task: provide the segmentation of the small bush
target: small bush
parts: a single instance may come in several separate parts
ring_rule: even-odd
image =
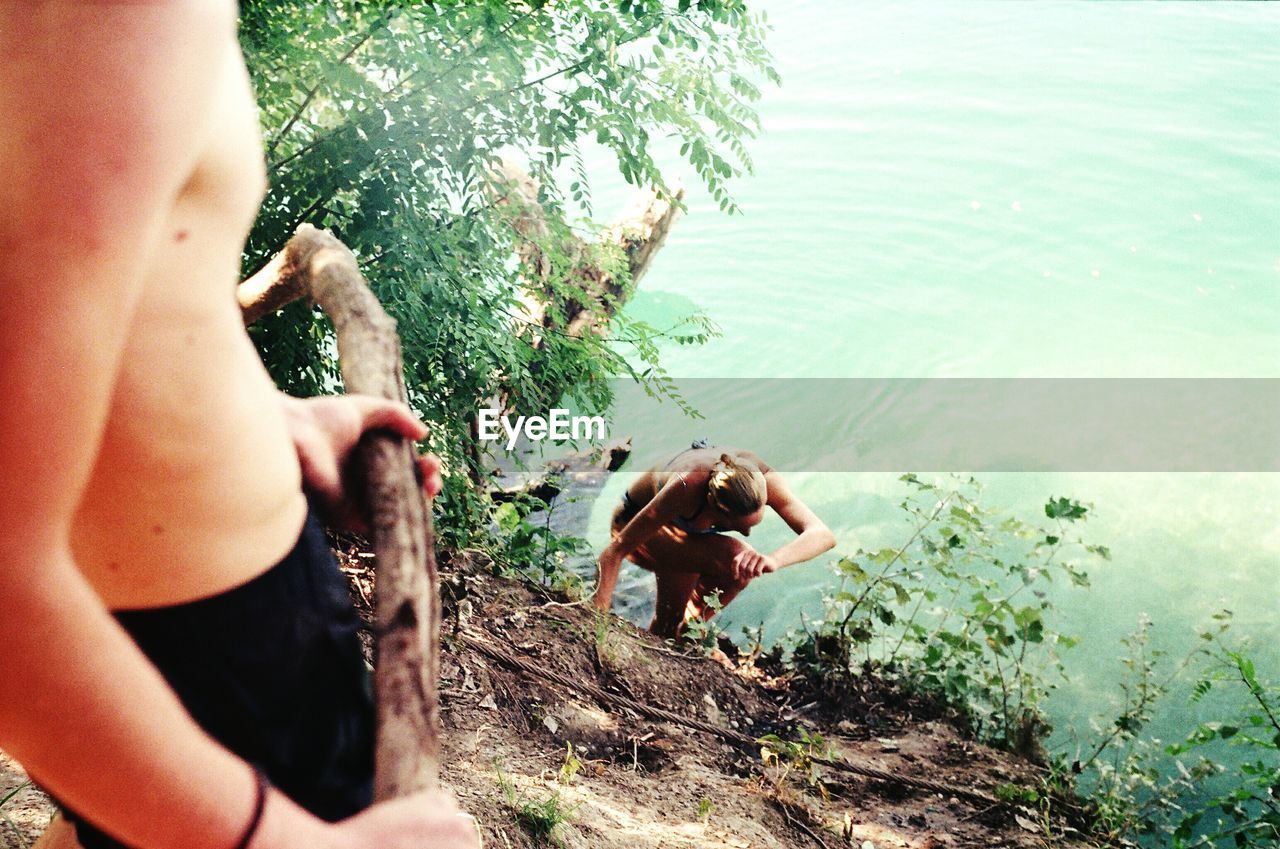
[[[1082,587],[1089,585],[1081,560],[1108,560],[1109,552],[1074,535],[1074,526],[1088,515],[1088,506],[1067,498],[1050,499],[1044,513],[1053,523],[1045,528],[983,507],[977,480],[953,478],[945,487],[907,474],[900,479],[911,488],[900,504],[911,526],[905,542],[899,546],[857,553],[834,564],[840,585],[825,600],[824,616],[791,637],[791,661],[830,695],[842,693],[863,669],[873,669],[913,690],[939,698],[966,716],[981,739],[1031,755],[1049,728],[1040,705],[1063,671],[1058,652],[1076,645],[1077,639],[1056,630],[1045,586],[1056,580]]]

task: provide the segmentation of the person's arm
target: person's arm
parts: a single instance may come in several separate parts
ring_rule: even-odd
[[[672,474],[658,492],[628,523],[619,534],[618,538],[603,550],[598,561],[598,580],[592,603],[597,610],[605,611],[609,609],[623,559],[634,551],[663,527],[685,512],[693,512],[705,497],[706,485],[710,473],[704,469],[696,469],[680,475]]]
[[[771,470],[765,476],[768,489],[767,505],[776,511],[798,536],[768,555],[773,564],[773,569],[780,569],[790,565],[810,560],[835,546],[834,535],[809,507],[793,494],[780,474]]]

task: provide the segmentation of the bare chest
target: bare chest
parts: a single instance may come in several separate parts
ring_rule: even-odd
[[[151,606],[202,596],[240,582],[270,566],[293,543],[304,509],[297,463],[277,393],[246,334],[235,297],[242,248],[266,185],[261,140],[248,78],[238,52],[231,49],[210,124],[216,131],[194,158],[191,174],[163,223],[154,251],[146,260],[144,289],[131,325],[99,454],[77,515],[75,541],[78,562],[109,604],[116,607]]]

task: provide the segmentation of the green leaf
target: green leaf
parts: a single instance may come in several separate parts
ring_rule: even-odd
[[[1044,510],[1047,517],[1055,519],[1060,518],[1070,521],[1075,521],[1084,517],[1088,509],[1077,501],[1062,497],[1051,499],[1046,503]]]
[[[859,580],[864,580],[867,576],[865,571],[856,561],[846,558],[842,558],[836,565],[837,570],[841,573]]]

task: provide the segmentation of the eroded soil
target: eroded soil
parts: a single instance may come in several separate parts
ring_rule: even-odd
[[[441,688],[445,784],[480,822],[487,847],[516,848],[554,846],[576,849],[831,849],[839,847],[1036,847],[1045,845],[1045,826],[1032,811],[870,779],[829,767],[762,755],[759,745],[741,746],[678,723],[651,719],[618,701],[645,704],[754,738],[773,733],[786,740],[820,736],[817,753],[901,775],[987,793],[1004,784],[1035,785],[1036,766],[969,741],[949,720],[871,681],[855,684],[836,708],[769,664],[752,658],[704,657],[700,650],[668,644],[616,617],[602,618],[586,607],[497,576],[482,558],[459,557],[445,571],[445,625]],[[0,847],[28,846],[48,821],[52,808],[44,795],[31,786],[0,807]],[[360,605],[372,597],[368,560],[353,551],[340,555]],[[569,679],[568,685],[519,671],[479,651],[472,640]],[[25,779],[19,766],[0,755],[0,799]],[[1057,847],[1086,846],[1086,841],[1061,840],[1063,824],[1049,823]],[[581,686],[591,684],[615,696],[609,700],[592,697]]]

